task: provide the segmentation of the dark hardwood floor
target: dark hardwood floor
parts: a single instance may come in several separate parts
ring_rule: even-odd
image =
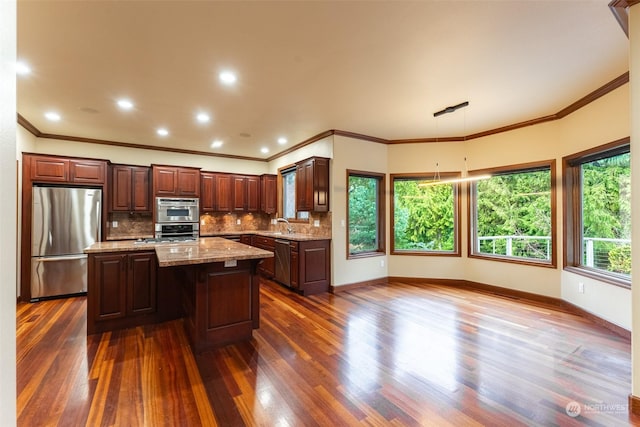
[[[85,297],[18,305],[17,343],[18,424],[22,426],[350,426],[355,425],[450,426],[533,426],[608,426],[640,424],[640,418],[628,415],[627,398],[631,388],[630,342],[585,319],[538,304],[443,286],[400,283],[356,289],[335,295],[327,293],[304,298],[270,282],[263,282],[261,292],[261,328],[254,331],[252,341],[192,355],[179,321],[86,337],[86,301]]]

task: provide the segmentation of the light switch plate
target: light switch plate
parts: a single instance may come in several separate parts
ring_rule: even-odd
[[[118,221],[112,221],[112,228],[118,228]]]

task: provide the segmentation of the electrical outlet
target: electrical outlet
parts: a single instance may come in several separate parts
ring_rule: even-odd
[[[314,220],[314,224],[313,222],[314,227],[320,227],[320,221],[318,220]]]
[[[381,259],[380,262],[380,266],[383,267],[384,267],[384,263],[385,263],[384,259]]]
[[[241,219],[237,219],[236,222],[237,225],[241,225]]]
[[[584,293],[585,291],[584,287],[584,283],[583,282],[579,282],[578,285],[578,289],[579,293]]]
[[[112,228],[118,228],[118,221],[112,221]]]
[[[345,219],[341,220],[341,227],[345,227],[345,220],[343,220]]]

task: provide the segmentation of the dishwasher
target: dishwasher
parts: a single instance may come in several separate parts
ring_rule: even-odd
[[[290,278],[291,274],[290,265],[290,245],[289,241],[276,239],[275,242],[275,280],[287,286],[290,286]]]

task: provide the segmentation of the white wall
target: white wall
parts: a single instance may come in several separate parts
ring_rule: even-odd
[[[267,162],[188,154],[168,152],[164,151],[122,147],[42,138],[36,138],[35,144],[30,147],[25,146],[25,151],[30,151],[36,153],[105,159],[114,163],[118,163],[149,166],[151,164],[160,164],[198,167],[205,171],[228,172],[259,175],[268,172],[268,166]]]
[[[340,136],[334,136],[333,150],[334,154],[331,172],[331,187],[332,235],[332,285],[337,286],[382,278],[388,276],[388,267],[387,256],[379,256],[347,260],[346,224],[347,202],[347,169],[388,174],[387,159],[388,149],[386,145],[377,143],[372,143]],[[387,178],[386,183],[387,202],[385,208],[385,212],[389,212],[389,183]],[[386,241],[389,242],[389,227],[385,227],[387,231]]]
[[[333,146],[334,136],[329,136],[320,140],[305,146],[293,152],[289,153],[270,162],[268,166],[269,173],[276,174],[279,168],[292,165],[297,162],[314,156],[330,158],[334,158]]]
[[[17,218],[16,114],[16,75],[15,71],[16,49],[16,1],[0,1],[0,51],[2,52],[0,64],[0,133],[0,168],[2,175],[0,182],[0,192],[3,196],[3,211],[7,214],[0,217],[0,270],[2,277],[0,285],[0,357],[0,425],[5,426],[16,425],[16,302],[17,240],[16,232]]]

